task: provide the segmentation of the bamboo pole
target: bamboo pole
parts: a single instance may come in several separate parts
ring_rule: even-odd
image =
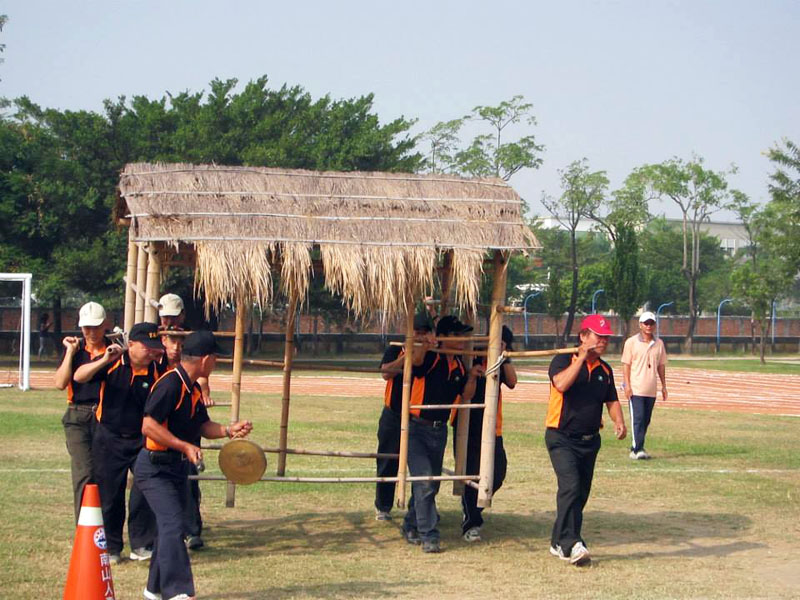
[[[132,233],[129,229],[129,236],[125,285],[124,331],[130,331],[135,322],[136,297],[136,293],[133,288],[137,267],[137,255],[138,247],[132,238]]]
[[[410,402],[412,378],[413,360],[414,321],[414,303],[411,294],[406,295],[406,346],[407,350],[404,356],[402,400],[400,447],[396,495],[397,501],[397,508],[406,508],[406,483],[409,479],[407,475],[408,455],[408,443],[410,412]]]
[[[480,464],[480,477],[477,503],[479,507],[491,507],[493,488],[496,432],[497,407],[500,385],[500,372],[498,370],[486,376],[485,407],[483,419]],[[503,312],[496,309],[505,302],[507,255],[495,249],[494,258],[494,279],[492,295],[492,308],[490,315],[488,356],[487,361],[487,367],[494,365],[500,356],[501,352],[503,317]]]
[[[274,482],[315,483],[364,483],[387,482],[395,482],[399,483],[400,477],[379,477],[375,476],[365,477],[307,477],[263,476],[259,481]],[[474,481],[478,477],[474,475],[457,476],[453,475],[440,475],[438,476],[408,476],[402,479],[409,482],[422,481],[453,481],[457,480]],[[225,475],[197,475],[191,476],[188,479],[206,481],[227,481]]]
[[[441,301],[439,311],[439,317],[447,315],[450,307],[450,299],[453,277],[453,263],[454,251],[451,249],[445,253],[440,279],[441,291]]]
[[[379,458],[398,459],[399,453],[385,453],[365,452],[343,451],[313,450],[287,448],[284,450],[274,447],[261,447],[261,450],[266,453],[272,453],[277,454],[283,452],[287,454],[332,457],[357,458],[371,459]],[[202,445],[202,449],[215,450],[221,450],[225,444],[211,443]]]
[[[469,424],[471,418],[471,414],[469,410],[463,410],[458,413],[458,424],[455,433],[456,437],[455,444],[455,475],[464,475],[466,471],[466,459],[468,446]],[[454,481],[452,493],[457,496],[463,495],[464,491],[464,482],[460,481]],[[474,336],[467,341],[464,348],[466,352],[471,353],[474,347],[474,339],[479,336]],[[468,373],[471,368],[473,361],[471,354],[466,354],[465,366],[466,366]],[[474,325],[474,320],[471,312],[466,319],[467,324]],[[479,405],[465,405],[465,406],[476,407]]]
[[[290,391],[291,377],[294,349],[294,339],[295,321],[297,310],[297,296],[293,291],[288,307],[285,340],[281,418],[279,434],[279,448],[283,450],[278,457],[277,475],[282,477],[285,473],[286,463],[286,452],[288,437],[288,426],[290,399]]]
[[[459,349],[437,348],[429,348],[428,351],[440,354],[466,356],[487,356],[487,351],[470,351]],[[405,346],[404,342],[390,342],[390,346]],[[421,343],[414,343],[413,346],[421,346]]]
[[[136,282],[137,287],[140,292],[145,290],[146,284],[146,280],[148,253],[144,244],[138,244]],[[136,295],[135,313],[134,322],[137,323],[144,321],[145,298],[141,293]]]
[[[456,485],[464,486],[468,486],[473,488],[477,490],[479,487],[477,482],[473,480],[460,480],[458,481],[454,481],[453,486],[454,484],[454,490]],[[443,467],[442,472],[446,475],[457,475],[456,472],[447,468]]]
[[[235,330],[233,363],[232,372],[231,395],[231,405],[230,422],[234,423],[239,420],[240,410],[241,383],[242,371],[242,361],[244,350],[244,330],[246,314],[246,304],[240,295],[236,300]],[[235,484],[229,481],[227,486],[226,495],[226,507],[233,507],[235,504]]]
[[[574,354],[578,352],[578,347],[572,347],[568,348],[564,348],[532,351],[505,351],[504,355],[508,357],[526,357],[549,356],[564,354]]]
[[[158,301],[160,284],[161,270],[160,259],[155,244],[152,243],[148,245],[148,261],[146,283],[146,289],[147,301],[144,308],[144,320],[153,323],[158,323],[158,313],[156,309],[150,302],[150,300]]]

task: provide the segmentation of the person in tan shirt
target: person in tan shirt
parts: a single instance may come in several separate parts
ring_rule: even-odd
[[[665,376],[667,360],[667,354],[663,341],[654,336],[655,316],[652,312],[646,311],[639,318],[640,332],[625,341],[622,356],[625,395],[629,402],[632,438],[630,458],[636,460],[651,458],[644,447],[646,434],[650,423],[653,409],[656,400],[658,379],[661,381],[662,400],[666,402],[668,395]]]

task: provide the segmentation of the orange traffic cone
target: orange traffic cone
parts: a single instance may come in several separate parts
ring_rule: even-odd
[[[63,600],[114,600],[115,596],[103,522],[98,487],[94,484],[87,484],[84,489],[81,506]]]

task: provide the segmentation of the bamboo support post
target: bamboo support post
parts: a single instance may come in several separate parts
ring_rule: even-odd
[[[477,503],[479,507],[491,507],[493,490],[496,432],[497,407],[500,384],[500,374],[499,370],[486,376],[485,407],[483,418],[480,463],[480,477]],[[495,249],[492,300],[492,307],[502,306],[505,300],[507,256]],[[503,312],[495,309],[490,314],[488,355],[487,360],[487,365],[494,365],[500,356],[501,352],[503,317]]]
[[[239,420],[240,410],[241,382],[242,372],[242,362],[244,350],[244,331],[246,315],[246,304],[240,296],[236,303],[234,348],[231,390],[231,403],[230,422],[234,423]],[[235,504],[235,484],[232,482],[228,482],[226,493],[226,507],[233,507]]]
[[[155,245],[151,243],[148,246],[148,261],[146,283],[146,294],[147,298],[144,309],[144,320],[148,322],[158,323],[158,312],[148,300],[154,300],[157,302],[159,295],[161,272],[160,258]]]
[[[413,350],[414,328],[414,304],[413,299],[409,293],[406,298],[406,348],[409,349],[404,356],[401,423],[400,446],[396,495],[397,501],[397,507],[402,509],[406,507],[406,489],[408,456],[408,443],[410,412],[410,404],[413,362]]]
[[[124,315],[123,325],[125,331],[130,331],[135,322],[136,297],[136,293],[133,288],[137,267],[137,255],[138,247],[132,239],[129,239],[128,246],[126,276]],[[132,234],[129,230],[129,237],[132,238]]]
[[[283,451],[279,453],[276,475],[281,476],[285,475],[286,461],[286,451],[288,440],[288,427],[290,400],[290,390],[292,366],[294,353],[294,339],[295,321],[297,313],[297,295],[292,292],[288,308],[286,327],[284,357],[281,417],[279,435],[279,448]]]
[[[445,253],[440,277],[441,293],[441,300],[438,315],[441,317],[447,315],[450,307],[450,299],[453,277],[453,263],[454,251],[451,249]]]
[[[147,265],[148,255],[146,245],[138,244],[136,280],[137,290],[144,291],[146,284]],[[136,297],[134,322],[137,323],[144,321],[145,298],[140,292]]]
[[[455,475],[464,475],[466,471],[466,458],[468,446],[469,424],[471,418],[471,414],[469,410],[458,412],[458,422],[455,434]],[[460,496],[464,493],[464,481],[454,481],[452,491],[453,495]],[[474,340],[478,337],[489,337],[487,336],[474,336],[467,341],[464,347],[465,351],[471,353],[474,347]],[[465,364],[468,371],[471,369],[473,360],[470,354],[467,354]],[[472,313],[466,319],[468,325],[473,325]],[[464,406],[477,406],[469,404]]]

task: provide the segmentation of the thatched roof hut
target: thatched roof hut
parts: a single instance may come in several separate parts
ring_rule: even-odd
[[[522,218],[522,200],[506,182],[498,179],[466,179],[453,176],[368,172],[329,172],[207,165],[134,163],[125,166],[119,186],[131,220],[131,240],[138,242],[162,242],[175,247],[189,243],[196,251],[197,285],[212,306],[239,300],[269,303],[273,270],[280,270],[283,290],[299,299],[305,297],[312,272],[312,248],[318,245],[327,288],[340,293],[357,315],[380,309],[386,316],[405,312],[407,292],[416,297],[430,292],[441,253],[452,250],[452,283],[459,306],[470,308],[475,305],[486,250],[525,250],[539,246]]]

